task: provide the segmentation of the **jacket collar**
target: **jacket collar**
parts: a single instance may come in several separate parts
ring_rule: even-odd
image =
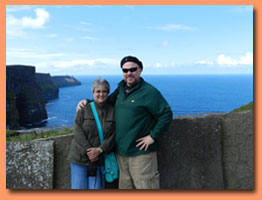
[[[140,77],[140,81],[134,86],[130,88],[129,94],[139,89],[144,82],[143,78]],[[123,91],[126,85],[126,82],[123,80],[117,85],[121,88],[122,88]]]
[[[140,88],[144,81],[145,80],[141,77],[140,76],[140,80],[135,86],[131,87],[131,90],[135,89],[133,90]],[[117,84],[119,85],[117,86],[121,87],[125,87],[126,86],[126,82],[123,80]]]

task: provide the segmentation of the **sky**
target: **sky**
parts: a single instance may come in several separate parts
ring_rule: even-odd
[[[53,75],[122,75],[119,62],[125,56],[130,55],[138,57],[143,63],[144,67],[143,74],[253,74],[253,5],[247,5],[80,5],[23,5],[15,6],[7,5],[6,10],[6,65],[17,64],[35,66],[38,73],[49,73]]]

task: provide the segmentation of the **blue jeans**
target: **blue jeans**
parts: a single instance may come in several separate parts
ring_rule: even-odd
[[[88,170],[88,166],[84,165],[74,164],[76,163],[70,163],[71,171],[71,188],[74,189],[104,189],[105,187],[105,178],[103,174],[104,174],[104,166],[101,166],[98,168],[96,176],[88,176],[87,174]],[[100,175],[99,168],[101,169],[101,173],[102,177],[100,179]]]

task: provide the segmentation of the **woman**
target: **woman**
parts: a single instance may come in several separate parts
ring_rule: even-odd
[[[101,78],[98,78],[93,82],[92,87],[92,91],[96,108],[100,121],[103,131],[104,140],[102,144],[100,144],[99,134],[98,134],[96,122],[89,103],[82,109],[77,112],[74,123],[74,138],[72,141],[70,149],[69,156],[71,171],[71,189],[104,189],[105,185],[105,181],[103,173],[104,169],[104,159],[103,154],[110,152],[114,145],[115,130],[114,111],[114,107],[106,103],[107,98],[109,93],[110,87],[107,81]],[[94,172],[94,174],[90,173]]]

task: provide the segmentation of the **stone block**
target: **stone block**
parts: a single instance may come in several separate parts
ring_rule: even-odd
[[[161,137],[159,142],[160,144],[160,150],[158,154],[159,171],[161,175],[160,184],[162,189],[224,189],[221,154],[221,119],[223,115],[218,114],[199,117],[197,115],[179,118],[175,118],[172,122],[169,132]]]
[[[223,129],[222,143],[223,141],[223,168],[225,187],[228,189],[253,189],[253,153],[253,111],[246,112],[232,113],[225,115],[222,125]]]
[[[55,145],[55,156],[54,160],[55,164],[54,184],[54,188],[57,189],[70,189],[71,187],[71,182],[70,167],[70,163],[67,159],[67,155],[68,156],[71,143],[73,136],[74,135],[66,135],[68,136],[63,136],[52,138],[50,138],[54,141]]]
[[[53,189],[54,158],[54,141],[31,141],[29,142],[7,142],[6,145],[6,188],[9,189]]]

